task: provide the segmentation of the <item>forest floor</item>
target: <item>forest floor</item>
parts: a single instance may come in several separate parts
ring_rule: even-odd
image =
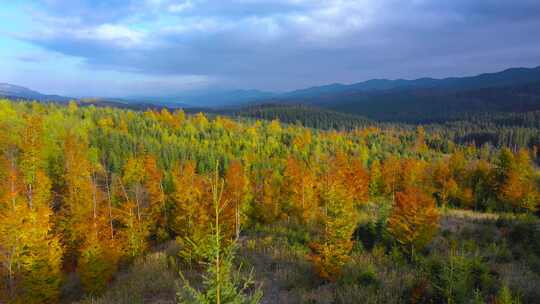
[[[383,231],[375,225],[365,233],[359,234],[360,240],[353,250],[352,257],[343,270],[341,278],[335,282],[324,282],[316,276],[307,258],[309,251],[309,233],[294,225],[284,224],[254,228],[241,237],[237,260],[244,272],[253,271],[257,283],[262,289],[264,294],[263,303],[403,303],[432,301],[445,302],[451,298],[458,303],[466,303],[481,299],[485,303],[494,302],[495,297],[503,284],[516,291],[522,303],[535,303],[540,297],[540,223],[537,217],[505,215],[458,210],[443,210],[439,232],[427,249],[414,260],[407,258],[396,248],[386,245]],[[170,246],[151,253],[120,273],[103,296],[98,298],[86,297],[80,303],[174,303],[179,280],[178,270],[174,259],[176,247],[172,241]],[[196,272],[183,269],[183,273],[192,278],[197,276]],[[365,217],[367,227],[372,219]]]

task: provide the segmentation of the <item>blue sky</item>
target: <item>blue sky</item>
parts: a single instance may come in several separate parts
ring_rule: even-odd
[[[43,92],[77,96],[130,96],[141,95],[166,96],[189,90],[238,88],[280,91],[336,82],[350,83],[375,78],[403,78],[459,76],[494,71],[516,66],[540,66],[540,2],[536,0],[371,0],[125,0],[36,0],[30,1],[12,0],[3,2],[0,7],[0,81],[29,87]]]

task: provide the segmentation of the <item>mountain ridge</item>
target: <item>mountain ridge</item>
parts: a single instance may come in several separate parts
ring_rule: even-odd
[[[413,115],[418,115],[421,121],[429,120],[431,116],[443,117],[447,113],[454,113],[472,111],[523,111],[540,109],[540,66],[532,68],[516,67],[492,73],[483,73],[475,76],[436,78],[424,77],[410,80],[404,79],[386,79],[380,78],[349,84],[334,83],[321,86],[317,86],[281,93],[276,93],[250,89],[191,91],[174,96],[78,99],[56,95],[48,95],[20,86],[0,82],[0,96],[33,100],[66,102],[75,99],[85,105],[108,106],[137,109],[156,108],[178,108],[215,109],[240,108],[251,105],[275,103],[305,104],[340,112],[364,116],[368,118],[390,120],[397,117],[415,120]]]

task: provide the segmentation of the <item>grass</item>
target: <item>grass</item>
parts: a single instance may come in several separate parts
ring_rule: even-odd
[[[367,248],[358,243],[349,262],[343,270],[343,277],[338,282],[323,282],[315,275],[307,258],[310,232],[292,224],[284,223],[250,229],[241,238],[237,262],[242,264],[245,271],[254,270],[256,281],[262,285],[264,294],[263,303],[404,303],[446,303],[450,297],[466,303],[481,299],[486,303],[493,303],[503,286],[509,286],[513,297],[519,298],[522,303],[533,303],[540,298],[540,232],[538,228],[538,218],[531,216],[513,216],[457,210],[447,210],[443,213],[439,233],[422,255],[415,261],[408,261],[397,248],[388,245],[383,238],[377,238],[372,247]],[[178,276],[175,264],[168,262],[176,250],[168,248],[140,260],[118,276],[104,295],[98,298],[86,298],[80,303],[174,303]],[[370,210],[370,216],[377,216]],[[362,223],[367,225],[368,219]]]
[[[176,286],[177,275],[166,254],[162,252],[153,253],[144,258],[137,261],[126,271],[118,275],[115,281],[104,295],[97,298],[93,297],[89,297],[79,302],[82,304],[96,304],[115,303],[119,304],[140,303],[153,303],[160,304],[175,303]]]

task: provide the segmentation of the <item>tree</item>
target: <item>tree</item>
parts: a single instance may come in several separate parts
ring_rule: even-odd
[[[146,250],[148,246],[147,238],[149,234],[149,223],[145,212],[144,197],[145,193],[143,184],[145,176],[144,159],[132,157],[125,164],[122,178],[117,178],[117,183],[120,193],[119,197],[123,198],[123,202],[119,209],[119,221],[123,224],[124,228],[121,233],[125,253],[129,258],[134,258],[143,254]]]
[[[368,173],[364,167],[363,162],[359,159],[353,159],[350,163],[346,177],[345,184],[348,189],[352,192],[352,196],[357,205],[363,204],[368,200],[369,196],[369,186],[370,182]]]
[[[420,160],[410,158],[406,158],[401,161],[401,165],[399,185],[399,191],[411,187],[416,187],[421,188],[424,190],[429,190],[429,184],[427,178],[427,162]]]
[[[95,195],[91,195],[95,190],[91,175],[91,165],[87,158],[88,148],[85,142],[74,134],[68,133],[64,142],[64,171],[63,175],[64,185],[63,201],[61,215],[60,225],[65,242],[67,246],[67,254],[70,255],[76,255],[79,247],[91,228],[95,201],[94,203],[93,199],[97,199]]]
[[[292,211],[300,222],[305,223],[312,222],[316,217],[318,213],[318,203],[316,189],[315,175],[313,171],[305,165],[305,163],[290,156],[287,161],[284,173],[284,177],[285,181],[284,186],[288,195],[288,199],[292,205]]]
[[[415,253],[429,243],[437,231],[438,226],[439,214],[435,206],[433,199],[416,188],[408,188],[401,192],[397,192],[394,206],[388,221],[388,227],[389,231],[394,237],[398,243],[402,245],[405,250],[413,257]]]
[[[244,172],[244,169],[239,161],[235,160],[229,166],[226,172],[225,177],[224,199],[229,202],[228,207],[223,211],[222,230],[224,236],[229,237],[234,234],[237,240],[239,237],[241,227],[245,213],[243,211],[246,202],[248,181]]]
[[[166,201],[166,197],[164,189],[164,174],[157,165],[157,162],[154,156],[146,155],[144,158],[144,186],[148,194],[149,208],[148,206],[149,219],[151,226],[151,232],[155,239],[162,241],[168,238],[167,226],[168,222]]]
[[[370,170],[370,176],[369,191],[370,195],[375,196],[376,196],[380,195],[384,193],[384,182],[381,169],[381,164],[379,160],[374,160],[371,165]]]
[[[308,257],[313,264],[316,272],[325,280],[334,281],[341,275],[341,270],[349,258],[350,252],[353,246],[352,235],[357,226],[358,216],[352,197],[342,184],[333,179],[333,175],[327,175],[325,185],[321,197],[321,201],[323,216],[322,220],[323,226],[323,230],[320,240],[311,244],[310,247],[312,251]]]
[[[79,254],[77,266],[77,271],[86,292],[96,295],[102,293],[112,279],[117,269],[119,259],[121,254],[119,246],[116,240],[108,237],[106,217],[100,217],[101,222],[88,235],[84,240],[79,250]]]
[[[422,126],[418,126],[416,130],[416,135],[415,150],[419,153],[423,153],[427,151],[429,149],[428,148],[425,142],[425,131],[423,127]]]
[[[503,149],[500,153],[498,161],[497,176],[500,199],[508,204],[513,208],[517,210],[535,211],[540,203],[540,194],[535,183],[533,166],[528,151],[523,149],[514,155],[509,149]]]
[[[27,119],[21,138],[20,167],[17,167],[13,159],[4,163],[5,167],[1,171],[7,172],[8,180],[6,190],[0,192],[4,194],[0,203],[0,266],[0,274],[4,275],[4,268],[7,273],[6,296],[8,301],[27,303],[38,303],[57,302],[60,293],[62,254],[63,250],[58,236],[52,232],[52,228],[51,191],[50,193],[51,182],[43,171],[42,150],[42,126],[40,117],[33,116]]]
[[[254,190],[253,188],[254,200],[253,217],[263,223],[269,224],[275,222],[279,219],[288,216],[283,213],[282,205],[283,193],[283,178],[277,170],[266,169],[262,169],[258,178],[254,178]]]
[[[251,275],[241,283],[238,275],[233,273],[233,267],[234,253],[236,249],[235,241],[224,246],[220,216],[223,210],[229,203],[223,200],[223,181],[218,178],[217,166],[211,187],[212,197],[212,205],[214,222],[211,226],[211,232],[210,245],[204,253],[205,260],[207,261],[206,275],[203,276],[203,290],[198,290],[192,287],[180,272],[184,284],[177,294],[179,303],[210,304],[254,304],[259,303],[262,297],[262,293],[258,287],[252,294],[248,294],[248,290],[254,285]]]
[[[172,228],[177,235],[176,241],[181,247],[181,252],[182,258],[188,262],[197,261],[201,259],[204,251],[205,240],[210,232],[209,230],[211,218],[211,200],[208,199],[208,181],[203,177],[197,174],[195,170],[195,163],[190,161],[184,164],[180,169],[175,169],[172,174],[174,190],[171,196],[174,203],[174,211],[172,221]]]
[[[391,195],[393,199],[398,186],[399,178],[401,167],[399,160],[393,156],[389,157],[389,158],[385,159],[383,163],[381,173],[382,171],[382,177],[384,184],[385,193]]]
[[[439,201],[442,206],[446,206],[449,203],[450,199],[457,196],[459,190],[458,185],[454,179],[447,160],[442,160],[435,164],[432,177],[433,182],[435,190],[435,195]]]
[[[66,254],[76,265],[77,272],[86,291],[92,294],[99,294],[105,289],[106,285],[112,278],[117,266],[117,262],[120,254],[113,236],[109,232],[108,214],[105,207],[105,195],[99,188],[97,178],[98,172],[103,171],[97,160],[97,155],[91,160],[91,152],[85,140],[74,134],[68,133],[64,142],[64,154],[65,168],[64,177],[65,189],[61,223],[64,239],[68,247]]]

